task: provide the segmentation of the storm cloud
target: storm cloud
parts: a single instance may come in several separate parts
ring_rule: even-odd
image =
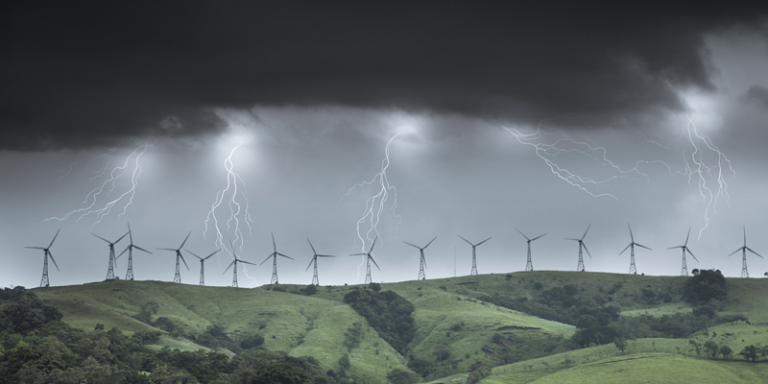
[[[528,123],[564,115],[579,123],[620,125],[632,119],[683,108],[677,89],[714,90],[704,36],[731,27],[757,28],[765,24],[766,6],[694,7],[634,8],[621,4],[594,6],[572,3],[540,3],[522,6],[436,1],[427,2],[335,3],[281,2],[151,3],[102,3],[83,5],[63,3],[47,7],[21,2],[3,11],[0,71],[0,149],[39,150],[69,147],[110,146],[128,138],[143,136],[181,136],[222,131],[224,122],[211,112],[217,108],[246,108],[262,106],[397,108],[407,111],[447,113]]]

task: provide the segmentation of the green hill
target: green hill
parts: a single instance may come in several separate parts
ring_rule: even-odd
[[[726,279],[727,296],[705,304],[717,307],[715,318],[690,324],[693,330],[703,322],[712,325],[681,338],[658,338],[658,332],[648,331],[654,338],[631,339],[623,356],[613,344],[581,348],[569,342],[577,331],[576,320],[587,313],[605,323],[616,309],[614,324],[621,324],[638,335],[646,326],[627,319],[670,318],[680,313],[679,321],[693,321],[692,309],[700,307],[683,301],[683,288],[689,278],[569,272],[538,271],[381,284],[382,292],[391,291],[411,303],[414,332],[404,354],[398,353],[371,324],[344,301],[345,294],[369,287],[357,286],[318,287],[316,292],[308,296],[304,286],[284,285],[245,289],[197,286],[151,281],[112,281],[72,286],[33,289],[34,293],[47,304],[58,307],[68,325],[90,331],[98,324],[130,334],[163,328],[157,318],[167,318],[175,328],[150,347],[189,350],[213,348],[233,357],[244,339],[263,338],[262,349],[285,352],[290,356],[313,356],[324,370],[340,370],[348,358],[350,374],[371,383],[385,383],[392,371],[416,372],[427,380],[441,378],[438,382],[465,382],[470,371],[490,373],[482,382],[583,382],[594,382],[598,376],[609,382],[622,382],[619,377],[630,377],[627,382],[661,382],[666,370],[677,366],[694,377],[732,382],[765,382],[761,364],[704,359],[704,352],[696,353],[690,339],[702,346],[707,340],[732,349],[736,355],[747,345],[768,345],[768,300],[764,294],[768,281],[757,279]],[[150,315],[151,325],[136,319],[148,303],[157,303],[157,312]],[[211,332],[219,329],[228,341],[212,344]]]

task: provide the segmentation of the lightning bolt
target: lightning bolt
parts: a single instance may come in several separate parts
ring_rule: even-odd
[[[219,220],[216,215],[216,210],[223,204],[226,198],[226,204],[229,209],[229,217],[225,223],[227,230],[234,228],[233,232],[235,237],[233,244],[239,248],[241,252],[244,244],[244,237],[240,228],[240,217],[249,229],[249,233],[253,233],[251,223],[253,223],[249,210],[249,201],[246,195],[247,189],[245,182],[238,173],[234,172],[234,164],[232,158],[237,149],[243,145],[241,140],[230,152],[228,156],[224,161],[224,167],[226,171],[226,186],[218,191],[204,222],[205,228],[203,235],[207,240],[207,233],[209,229],[209,221],[212,221],[212,226],[215,230],[215,246],[229,253],[232,258],[233,256],[225,245],[224,236],[220,227]],[[256,279],[247,274],[247,266],[243,264],[245,275],[256,283]],[[244,208],[238,200],[238,195],[243,199]],[[241,188],[237,189],[240,183]],[[238,247],[238,240],[240,243]]]
[[[698,178],[697,183],[699,193],[706,205],[704,212],[704,226],[700,228],[697,239],[699,241],[703,232],[708,226],[710,221],[709,212],[712,211],[717,217],[717,202],[720,197],[724,197],[730,208],[730,196],[727,189],[728,186],[723,173],[723,164],[725,163],[735,179],[736,173],[729,159],[718,147],[714,145],[709,137],[700,133],[697,128],[695,122],[695,112],[693,111],[686,116],[687,121],[686,128],[687,137],[694,151],[690,154],[690,159],[694,166],[688,160],[684,149],[683,156],[687,172],[687,180],[690,188],[692,178]],[[697,140],[703,142],[706,149],[717,155],[717,165],[708,165],[704,159],[704,148],[700,148],[696,143]],[[707,186],[707,177],[715,178],[716,191]],[[713,177],[713,168],[717,175]]]
[[[389,209],[389,213],[396,221],[396,234],[402,219],[396,212],[397,204],[397,191],[395,186],[390,184],[386,173],[390,163],[390,148],[395,138],[405,132],[399,132],[389,139],[385,147],[385,156],[381,162],[381,170],[369,181],[363,181],[352,186],[344,196],[340,199],[340,203],[346,197],[350,195],[355,188],[360,188],[377,183],[380,187],[377,193],[369,197],[366,201],[365,208],[360,218],[356,223],[356,236],[361,242],[361,246],[362,252],[366,252],[366,241],[373,241],[370,236],[375,233],[376,237],[379,237],[383,245],[383,240],[378,231],[378,226],[387,201],[390,195],[390,190],[393,197],[392,203]],[[363,237],[360,225],[364,225],[368,221],[368,229]],[[358,279],[360,268],[366,261],[366,255],[358,269]]]
[[[89,206],[73,210],[62,216],[58,217],[51,217],[42,221],[46,222],[56,220],[60,222],[67,220],[72,216],[78,216],[75,225],[83,218],[93,214],[96,216],[96,220],[91,227],[92,228],[99,224],[103,218],[111,212],[112,208],[125,199],[127,201],[120,216],[126,213],[128,207],[132,204],[138,183],[139,176],[141,175],[142,171],[139,161],[141,157],[152,144],[146,143],[137,148],[126,158],[124,163],[112,169],[110,173],[110,178],[106,180],[99,186],[90,191],[86,196],[82,204],[86,204],[90,201]],[[109,197],[116,187],[117,180],[128,171],[129,164],[132,158],[134,159],[134,165],[131,180],[131,187],[117,197],[103,204],[99,204],[99,208],[94,208],[102,195]],[[110,189],[105,192],[108,184]]]

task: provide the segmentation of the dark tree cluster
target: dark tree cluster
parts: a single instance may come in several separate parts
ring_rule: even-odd
[[[392,291],[377,292],[370,290],[358,290],[347,293],[344,297],[344,302],[348,304],[359,314],[364,317],[379,335],[383,339],[402,355],[407,353],[408,343],[413,339],[415,332],[414,321],[410,314],[415,310],[413,304]]]
[[[726,281],[720,270],[701,270],[695,269],[693,272],[694,276],[687,281],[683,288],[683,298],[688,302],[694,304],[704,304],[713,299],[718,300],[724,298],[727,294],[726,285]]]

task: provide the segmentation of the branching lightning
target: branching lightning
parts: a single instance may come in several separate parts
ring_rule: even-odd
[[[694,150],[690,155],[690,160],[694,165],[692,167],[684,150],[683,157],[687,172],[687,180],[690,187],[692,177],[698,177],[697,185],[699,193],[706,205],[704,213],[704,220],[705,224],[700,229],[698,234],[697,241],[700,240],[703,232],[708,226],[710,221],[709,212],[712,211],[717,217],[717,202],[720,197],[724,197],[730,207],[730,197],[727,188],[728,186],[723,173],[723,163],[727,164],[728,168],[735,178],[736,174],[729,159],[718,147],[714,145],[709,137],[704,135],[699,132],[694,121],[694,114],[693,112],[687,117],[686,132],[689,141]],[[717,155],[717,165],[708,165],[704,159],[704,149],[695,144],[697,140],[703,142],[705,147],[713,153]],[[707,177],[715,178],[716,187],[710,188],[707,184]],[[713,169],[717,176],[713,177]],[[714,193],[713,188],[717,190]]]
[[[249,201],[246,195],[247,189],[245,182],[238,173],[234,172],[234,164],[232,158],[237,149],[243,145],[241,141],[231,150],[228,156],[224,161],[224,165],[226,172],[226,186],[218,191],[214,201],[206,217],[203,235],[207,240],[207,233],[209,229],[209,221],[212,221],[212,226],[215,230],[215,246],[226,251],[234,258],[227,247],[225,245],[225,241],[219,221],[216,215],[216,210],[225,202],[229,209],[229,217],[225,223],[227,230],[233,230],[235,238],[232,243],[236,247],[241,251],[244,244],[244,237],[240,228],[241,218],[248,228],[250,233],[252,229],[251,223],[253,223],[249,210]],[[247,267],[243,265],[246,276],[256,283],[255,279],[247,274]],[[238,200],[238,196],[243,199],[243,204]]]
[[[369,181],[364,181],[356,184],[350,188],[340,201],[351,194],[355,188],[367,186],[376,183],[380,186],[378,192],[367,199],[365,207],[361,217],[356,223],[356,234],[361,243],[361,252],[366,252],[366,241],[373,241],[372,236],[374,234],[383,242],[383,238],[379,235],[378,226],[387,201],[390,199],[390,190],[392,197],[392,202],[388,212],[396,220],[397,230],[401,221],[401,217],[396,212],[397,204],[397,191],[395,186],[390,184],[387,174],[387,170],[390,164],[389,154],[391,146],[395,138],[405,132],[399,132],[389,139],[385,147],[385,156],[381,163],[381,170]],[[361,232],[361,227],[368,221],[368,229],[363,236]],[[359,268],[366,263],[365,256],[362,262],[358,269],[358,279],[359,277]]]
[[[77,216],[75,223],[76,224],[83,218],[92,214],[96,215],[96,221],[92,224],[91,228],[100,223],[103,218],[111,212],[113,207],[125,200],[126,202],[119,216],[121,216],[127,212],[127,208],[132,204],[142,169],[139,161],[141,157],[152,144],[146,143],[137,148],[127,157],[122,165],[114,167],[110,173],[110,177],[99,186],[90,191],[81,204],[90,204],[86,207],[71,211],[64,215],[59,217],[52,217],[42,220],[45,222],[55,220],[62,222],[73,216]],[[131,187],[117,197],[103,204],[99,204],[99,208],[94,208],[102,196],[107,198],[114,192],[118,179],[126,173],[131,166],[131,159],[133,159],[133,169],[131,179]],[[105,192],[108,184],[110,188]]]

